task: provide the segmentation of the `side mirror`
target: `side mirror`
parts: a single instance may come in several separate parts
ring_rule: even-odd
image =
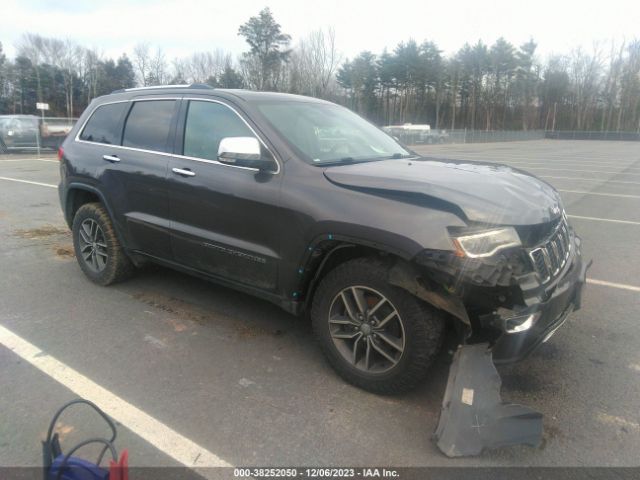
[[[262,155],[260,142],[254,137],[225,137],[220,141],[218,151],[218,161],[224,163],[257,168],[261,170],[267,170],[274,165],[274,160],[270,157],[266,157]]]

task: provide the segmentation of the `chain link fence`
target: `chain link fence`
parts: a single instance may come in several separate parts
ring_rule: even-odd
[[[518,131],[478,130],[465,129],[447,130],[437,130],[433,129],[418,130],[414,128],[410,130],[404,130],[400,127],[391,128],[386,127],[384,128],[401,142],[407,145],[442,144],[451,143],[481,143],[500,142],[540,140],[545,138],[545,132],[541,130]]]
[[[549,131],[539,130],[517,131],[495,131],[458,129],[456,130],[445,130],[411,131],[403,132],[397,131],[392,134],[406,145],[414,145],[456,143],[479,143],[525,141],[548,139],[569,140],[600,140],[623,141],[640,141],[640,132],[588,131]]]
[[[640,132],[626,132],[604,131],[547,131],[545,134],[545,138],[551,139],[570,140],[600,140],[623,141],[640,141]]]
[[[515,131],[477,130],[462,129],[460,130],[453,130],[449,132],[450,143],[479,143],[502,142],[538,140],[545,138],[545,132],[541,130]]]

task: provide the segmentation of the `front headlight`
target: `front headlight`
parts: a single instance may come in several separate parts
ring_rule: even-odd
[[[515,229],[510,227],[509,227],[452,237],[458,255],[473,258],[487,257],[492,255],[501,250],[512,247],[521,246],[521,241]]]

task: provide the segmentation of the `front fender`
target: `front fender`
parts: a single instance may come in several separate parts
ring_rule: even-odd
[[[415,296],[441,310],[445,311],[469,326],[472,326],[466,309],[462,299],[447,292],[440,286],[432,283],[428,283],[420,271],[411,264],[402,260],[397,260],[388,272],[387,279],[388,283],[403,289]]]

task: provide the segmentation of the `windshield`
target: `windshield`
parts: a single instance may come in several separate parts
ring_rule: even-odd
[[[346,108],[330,104],[294,102],[280,102],[258,103],[258,109],[279,133],[300,153],[304,160],[310,163],[320,165],[347,163],[395,158],[404,158],[413,155],[391,137]]]

